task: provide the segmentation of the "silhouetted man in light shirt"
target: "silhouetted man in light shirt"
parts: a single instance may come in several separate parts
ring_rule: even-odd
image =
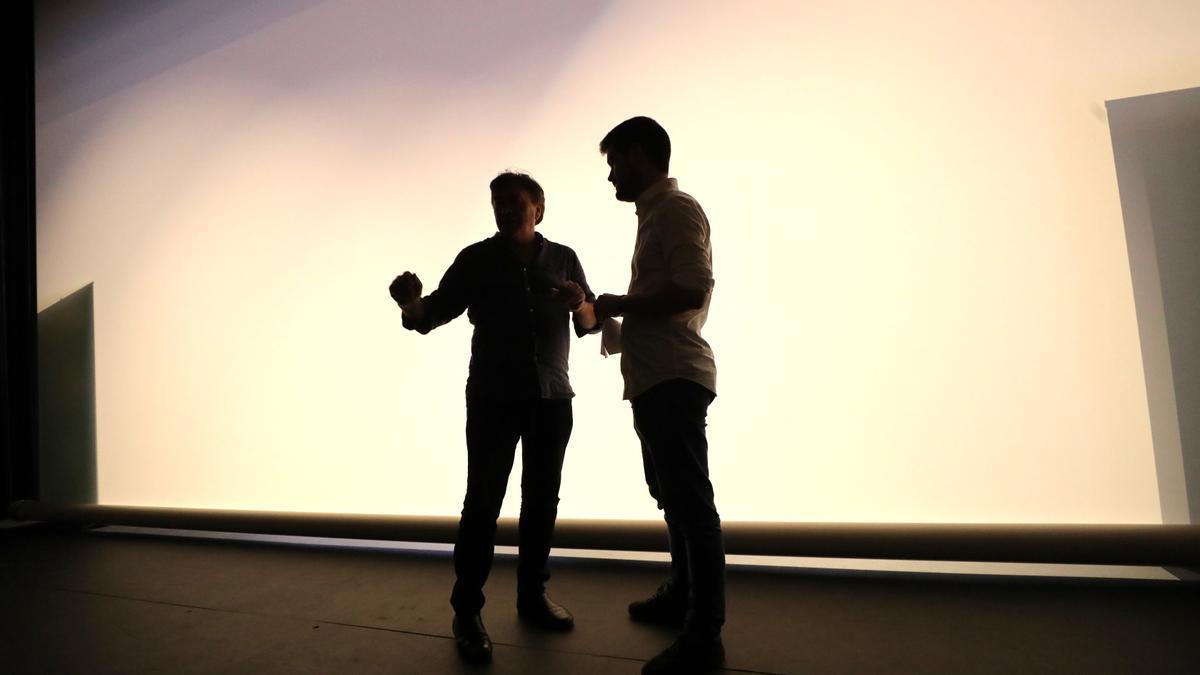
[[[638,222],[628,294],[599,296],[593,308],[597,318],[624,316],[618,337],[626,397],[631,403],[635,429],[641,442],[646,482],[668,525],[671,575],[650,598],[632,603],[627,611],[634,620],[682,627],[682,634],[670,647],[646,664],[643,674],[697,673],[721,667],[725,657],[720,635],[725,616],[723,535],[708,471],[708,450],[705,432],[707,408],[716,395],[716,370],[713,352],[699,332],[706,322],[713,283],[710,226],[701,206],[669,177],[670,140],[665,130],[651,118],[634,117],[613,128],[601,142],[618,200],[635,203]]]
[[[492,645],[480,615],[485,599],[482,591],[492,565],[497,521],[513,463],[517,441],[522,440],[522,499],[519,527],[518,614],[527,624],[555,631],[573,628],[572,614],[546,596],[544,583],[549,577],[547,563],[556,516],[564,455],[573,424],[568,365],[570,312],[578,337],[597,328],[588,286],[577,256],[570,248],[550,241],[534,230],[544,215],[544,190],[528,174],[501,173],[490,184],[497,234],[461,250],[434,292],[421,298],[421,282],[409,271],[393,280],[389,292],[402,309],[404,327],[425,334],[466,312],[474,328],[466,393],[468,470],[467,487],[454,553],[456,581],[450,600],[455,612],[453,630],[461,656],[470,661],[490,661]]]

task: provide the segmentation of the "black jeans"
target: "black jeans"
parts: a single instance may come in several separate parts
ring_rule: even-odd
[[[724,592],[725,558],[721,525],[708,470],[708,448],[705,433],[707,408],[715,396],[707,388],[688,380],[676,379],[661,383],[632,399],[634,426],[641,441],[645,476],[651,494],[663,511],[668,528],[671,563],[670,589],[690,600],[685,632],[706,638],[718,636],[725,619],[725,596]]]
[[[489,575],[493,560],[496,525],[514,460],[517,441],[522,440],[522,495],[519,530],[518,598],[535,597],[544,592],[544,583],[549,577],[547,564],[557,511],[562,465],[573,424],[572,406],[570,399],[511,398],[497,399],[469,398],[467,404],[468,481],[454,552],[456,580],[450,601],[457,614],[477,614],[486,602],[482,589]]]

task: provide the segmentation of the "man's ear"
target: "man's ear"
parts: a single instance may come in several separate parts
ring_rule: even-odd
[[[646,167],[648,163],[648,159],[645,152],[640,144],[634,143],[628,147],[626,154],[626,161],[631,165],[640,170]]]
[[[544,217],[545,209],[545,205],[544,201],[537,205],[537,216],[535,221],[535,225],[541,223]]]

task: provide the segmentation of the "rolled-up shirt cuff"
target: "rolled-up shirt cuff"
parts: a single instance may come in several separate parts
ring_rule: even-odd
[[[697,290],[705,292],[710,292],[714,286],[714,279],[702,275],[690,274],[671,274],[670,279],[671,283],[677,287],[689,290]]]
[[[423,307],[422,316],[418,319],[403,311],[403,307],[401,307],[402,311],[402,324],[405,329],[414,330],[422,334],[427,334],[432,328],[429,309],[428,307]]]

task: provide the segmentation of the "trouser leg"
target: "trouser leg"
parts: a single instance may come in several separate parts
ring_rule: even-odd
[[[667,582],[671,594],[686,598],[690,592],[690,576],[688,568],[688,558],[686,540],[682,530],[667,517],[666,521],[668,534],[668,549],[670,557],[670,572]],[[647,486],[659,509],[664,510],[653,454],[637,425],[635,415],[635,429],[638,433],[641,444],[644,473]]]
[[[511,406],[498,401],[482,400],[468,400],[466,434],[468,458],[467,488],[454,550],[456,580],[450,601],[457,614],[477,614],[484,605],[485,598],[482,590],[492,567],[497,520],[505,493],[514,458],[520,428]]]
[[[652,461],[653,475],[651,490],[664,512],[672,539],[682,538],[686,555],[686,569],[691,591],[690,606],[685,631],[705,637],[719,635],[725,616],[724,573],[725,561],[722,531],[708,472],[707,443],[705,432],[707,408],[713,396],[703,387],[689,381],[675,380],[658,385],[632,401],[635,427]],[[672,540],[672,560],[676,559],[677,545]]]
[[[548,560],[557,513],[563,461],[573,425],[572,405],[570,399],[556,400],[539,399],[533,406],[522,436],[522,497],[519,530],[518,597],[538,597],[544,590],[544,584],[549,577]]]
[[[685,598],[690,595],[691,579],[687,541],[682,528],[667,521],[668,533],[668,541],[671,564],[669,583],[673,593]]]
[[[692,584],[691,606],[686,625],[685,631],[707,638],[719,635],[725,620],[725,558],[722,532],[719,523],[714,525],[704,525],[692,530],[686,530],[690,577]]]

